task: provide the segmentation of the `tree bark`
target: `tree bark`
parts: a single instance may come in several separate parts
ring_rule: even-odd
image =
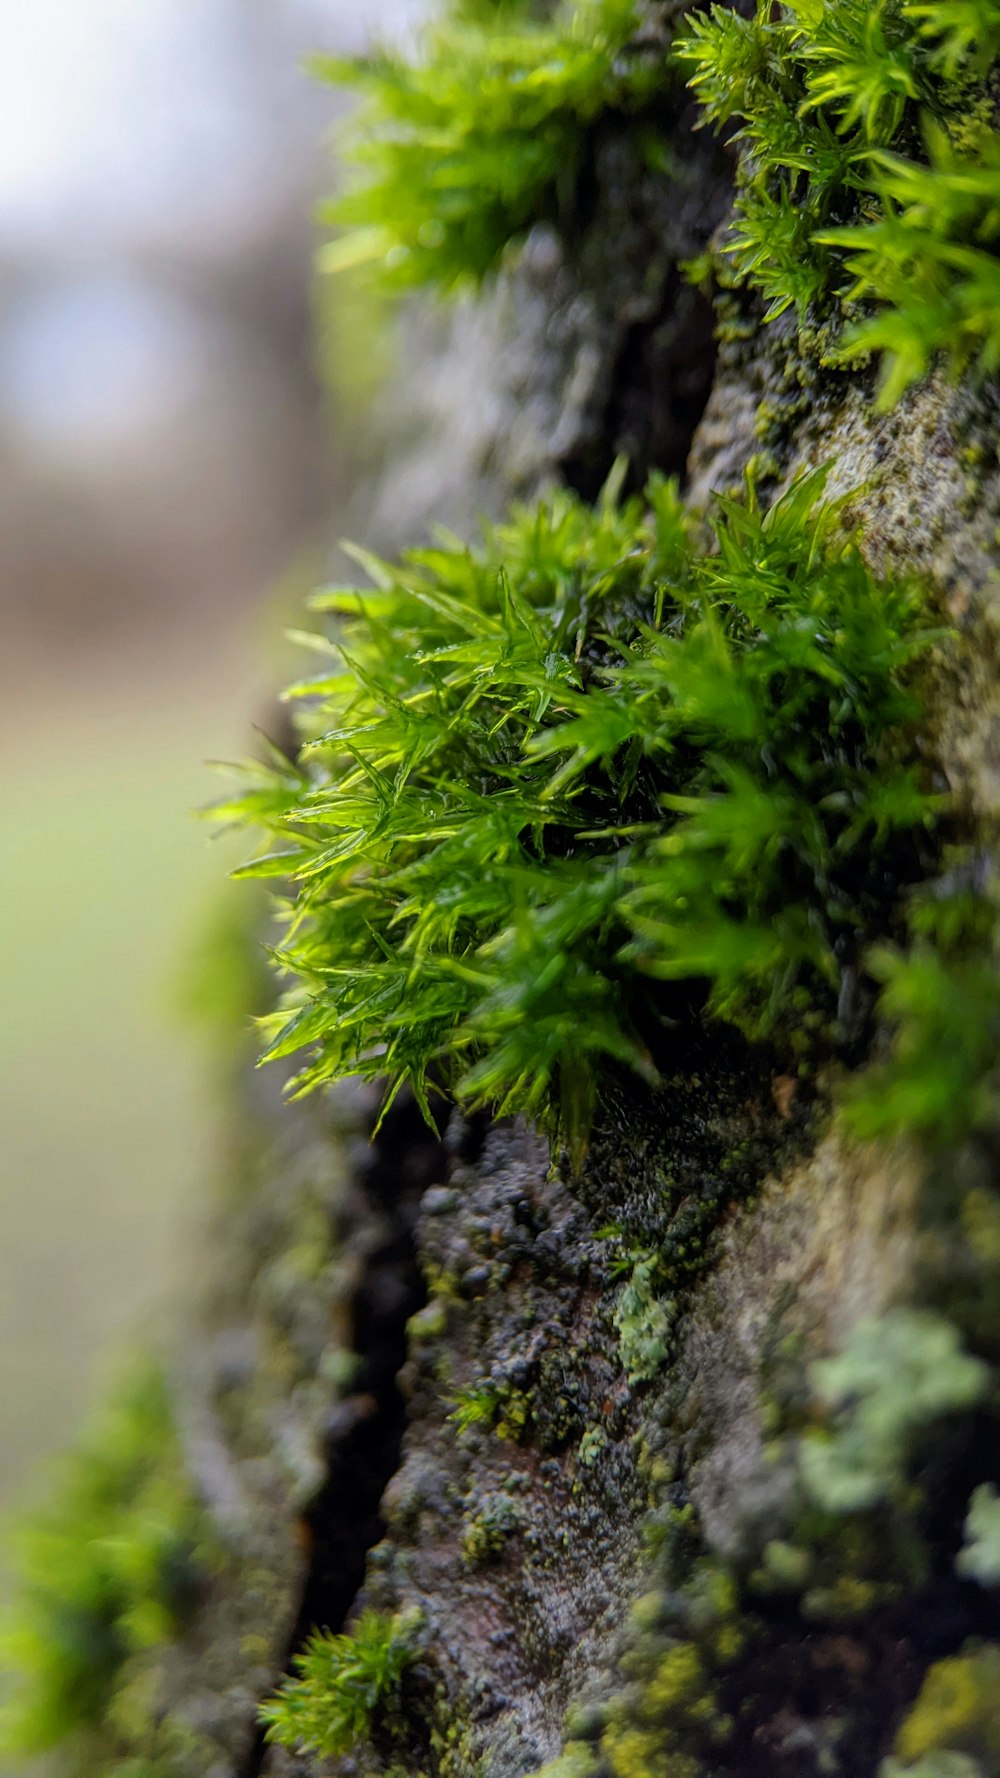
[[[188,1466],[230,1556],[223,1576],[157,1674],[161,1716],[188,1735],[187,1771],[222,1778],[381,1770],[519,1778],[564,1755],[562,1774],[877,1778],[934,1666],[997,1634],[997,1594],[954,1572],[967,1497],[1000,1467],[996,1429],[983,1410],[948,1416],[911,1482],[925,1491],[922,1556],[907,1568],[884,1525],[884,1573],[851,1523],[811,1520],[801,1492],[800,1432],[820,1415],[813,1362],[851,1347],[866,1319],[909,1308],[944,1319],[985,1363],[1000,1360],[999,1253],[995,1155],[969,1142],[942,1177],[913,1151],[854,1148],[761,1057],[709,1035],[695,1085],[652,1092],[611,1076],[581,1180],[524,1124],[450,1118],[438,1141],[402,1103],[372,1144],[372,1098],[353,1088],[290,1111],[274,1081],[242,1090],[236,1188],[219,1218],[198,1313],[177,1343],[175,1392]],[[378,422],[397,437],[382,474],[358,494],[352,530],[385,550],[418,539],[432,520],[470,531],[476,515],[561,478],[590,498],[622,451],[638,484],[651,466],[685,474],[692,504],[737,487],[750,460],[768,452],[765,487],[829,461],[834,493],[848,492],[872,567],[920,571],[938,591],[960,636],[935,684],[935,749],[949,786],[988,845],[1000,806],[1000,687],[995,644],[1000,409],[994,389],[931,379],[879,417],[868,372],[826,372],[802,356],[790,321],[765,327],[750,296],[717,350],[709,305],[680,281],[676,265],[704,247],[730,203],[729,157],[681,119],[671,180],[644,168],[639,124],[609,126],[596,142],[586,207],[564,239],[539,229],[491,292],[448,313],[415,304],[402,316],[400,362]],[[300,1758],[262,1741],[254,1713],[312,1627],[348,1625],[364,1604],[420,1623],[392,1737],[339,1762]],[[961,1776],[1000,1771],[1000,1738],[961,1739],[915,1770]],[[642,1253],[675,1255],[677,1283],[657,1296],[643,1290]],[[481,1424],[455,1413],[470,1398],[488,1402]]]

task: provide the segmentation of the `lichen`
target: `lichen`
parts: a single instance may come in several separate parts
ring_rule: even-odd
[[[905,1768],[937,1751],[968,1756],[981,1761],[989,1772],[1000,1758],[1000,1648],[990,1644],[936,1663],[929,1669],[917,1700],[898,1731],[895,1749]]]
[[[830,1417],[828,1428],[805,1434],[800,1447],[801,1472],[807,1492],[826,1512],[857,1513],[884,1501],[903,1485],[915,1442],[924,1428],[947,1416],[966,1413],[982,1401],[990,1385],[989,1366],[963,1350],[957,1329],[943,1318],[926,1311],[899,1308],[880,1318],[857,1322],[842,1353],[813,1366],[811,1376],[818,1400]]]
[[[1000,1586],[1000,1497],[992,1484],[984,1483],[975,1489],[970,1500],[965,1526],[964,1546],[958,1555],[956,1567],[963,1576],[976,1580],[984,1587],[993,1588]]]
[[[462,1539],[462,1552],[469,1565],[482,1564],[502,1554],[508,1539],[523,1526],[525,1519],[524,1509],[508,1492],[493,1492],[477,1502],[473,1510],[466,1514]]]

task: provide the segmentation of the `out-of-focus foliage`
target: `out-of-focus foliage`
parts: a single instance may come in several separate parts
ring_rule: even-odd
[[[365,264],[390,288],[429,284],[445,290],[482,281],[497,265],[508,243],[521,237],[535,222],[572,214],[587,128],[602,111],[634,111],[672,80],[663,51],[636,44],[637,0],[578,0],[541,17],[526,5],[464,2],[427,30],[417,60],[389,49],[357,60],[321,58],[313,65],[323,78],[356,91],[363,101],[344,142],[356,178],[323,213],[324,220],[346,231],[320,253],[320,266],[329,270]]]
[[[59,1745],[67,1772],[87,1778],[111,1768],[117,1696],[129,1661],[171,1640],[182,1627],[214,1562],[201,1516],[184,1478],[165,1382],[157,1366],[143,1365],[105,1410],[76,1450],[65,1457],[60,1482],[50,1499],[27,1516],[15,1532],[16,1598],[4,1624],[0,1648],[1,1704],[0,1747],[29,1757]]]
[[[957,1566],[960,1573],[979,1582],[983,1586],[993,1588],[1000,1586],[1000,1499],[994,1486],[987,1483],[976,1488],[971,1498],[965,1526],[965,1545],[958,1558]]]
[[[845,1513],[861,1512],[888,1498],[902,1485],[913,1446],[923,1430],[945,1416],[967,1412],[982,1400],[990,1387],[990,1367],[963,1349],[958,1329],[943,1317],[924,1311],[900,1308],[880,1318],[857,1323],[843,1352],[812,1366],[811,1377],[818,1398],[831,1417],[831,1425],[806,1436],[801,1449],[801,1475],[811,1497],[828,1512]]]
[[[1000,1115],[1000,978],[995,957],[996,914],[991,899],[967,889],[935,891],[933,887],[915,898],[909,911],[910,942],[907,947],[879,946],[870,956],[867,964],[882,987],[878,1013],[893,1036],[888,1055],[862,1074],[845,1108],[849,1127],[865,1140],[910,1134],[935,1147],[948,1146],[973,1133],[995,1129]]]

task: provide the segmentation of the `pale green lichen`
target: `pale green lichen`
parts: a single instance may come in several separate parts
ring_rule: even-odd
[[[658,1256],[652,1253],[637,1262],[627,1283],[622,1287],[614,1312],[614,1324],[619,1336],[621,1358],[629,1383],[650,1382],[661,1369],[669,1353],[671,1335],[676,1314],[674,1303],[663,1296],[663,1280]]]
[[[465,1518],[461,1544],[463,1557],[470,1566],[480,1565],[501,1555],[509,1538],[521,1528],[525,1519],[525,1510],[509,1493],[495,1492],[485,1496]]]
[[[808,1493],[823,1509],[835,1513],[859,1513],[885,1500],[902,1484],[915,1439],[925,1428],[945,1416],[967,1412],[983,1400],[990,1383],[989,1366],[963,1350],[958,1330],[943,1318],[928,1311],[901,1308],[856,1324],[842,1353],[813,1365],[810,1374],[817,1400],[831,1420],[828,1426],[803,1437],[800,1454],[801,1474]]]
[[[992,1588],[1000,1586],[1000,1499],[994,1486],[987,1483],[976,1488],[972,1495],[966,1520],[964,1546],[957,1558],[956,1568],[964,1576],[978,1581],[982,1586]]]

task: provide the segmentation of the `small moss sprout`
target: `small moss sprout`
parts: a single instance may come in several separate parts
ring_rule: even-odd
[[[314,1632],[293,1662],[296,1671],[261,1708],[261,1719],[266,1726],[267,1738],[300,1755],[313,1754],[325,1759],[347,1754],[389,1721],[398,1702],[402,1677],[415,1656],[410,1626],[368,1608],[361,1613],[351,1633]]]

